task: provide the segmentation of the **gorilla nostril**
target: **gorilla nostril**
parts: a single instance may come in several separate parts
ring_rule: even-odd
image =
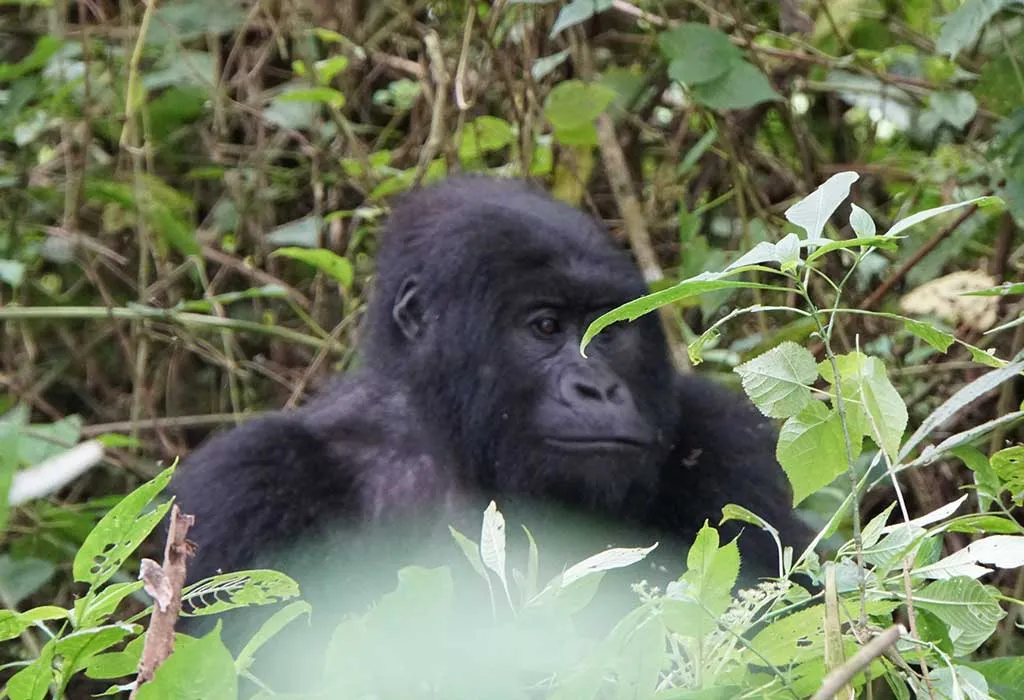
[[[573,387],[578,395],[584,398],[594,400],[600,400],[605,398],[600,389],[590,383],[576,382]]]

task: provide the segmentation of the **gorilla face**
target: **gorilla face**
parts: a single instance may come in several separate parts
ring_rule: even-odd
[[[377,299],[390,299],[391,308],[370,306],[366,357],[390,368],[405,367],[403,380],[442,445],[452,449],[469,482],[494,492],[566,499],[619,506],[628,497],[650,497],[672,437],[670,428],[678,423],[672,369],[657,316],[646,316],[633,323],[619,323],[601,333],[582,357],[578,347],[585,329],[599,315],[647,291],[634,263],[590,217],[525,188],[509,200],[509,187],[502,187],[503,200],[494,199],[483,181],[480,196],[468,211],[464,202],[456,218],[446,218],[444,211],[426,211],[416,227],[402,221],[384,240],[402,247],[402,256],[380,251],[381,266],[391,277],[379,280]]]

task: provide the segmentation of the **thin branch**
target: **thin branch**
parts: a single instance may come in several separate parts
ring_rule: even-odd
[[[181,592],[186,579],[186,560],[194,552],[194,545],[186,539],[187,532],[194,523],[194,516],[182,513],[176,503],[172,508],[163,562],[162,566],[149,559],[143,559],[140,573],[145,589],[155,600],[149,627],[146,634],[135,685],[129,699],[134,700],[141,685],[152,680],[157,669],[173,653],[175,628],[181,607]]]

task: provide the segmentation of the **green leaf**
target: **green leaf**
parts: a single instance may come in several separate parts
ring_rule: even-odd
[[[232,656],[221,640],[221,622],[218,621],[216,628],[207,635],[187,645],[183,645],[157,668],[153,680],[139,687],[136,697],[140,700],[207,700],[213,698],[220,700],[232,700],[238,697],[238,681]]]
[[[163,489],[174,472],[174,468],[170,467],[153,479],[140,486],[111,509],[91,531],[75,556],[73,570],[75,581],[87,583],[94,588],[105,582],[116,573],[122,564],[149,535],[170,508],[171,502],[167,501],[146,514],[142,512]]]
[[[578,80],[567,80],[556,85],[549,93],[545,101],[544,110],[545,116],[556,129],[569,131],[589,125],[614,101],[616,94],[611,88],[597,83],[588,83]]]
[[[308,619],[312,611],[312,606],[304,600],[293,601],[293,602],[278,610],[267,620],[260,627],[249,639],[235,661],[235,668],[238,673],[244,672],[249,666],[256,651],[285,627],[298,617],[305,614]]]
[[[0,259],[0,281],[13,288],[19,287],[23,281],[26,267],[25,264],[19,261],[7,259]]]
[[[1002,296],[1024,294],[1024,283],[1013,283],[1007,282],[998,286],[987,289],[968,292],[964,292],[962,296]]]
[[[54,564],[48,561],[28,557],[21,559],[15,559],[9,554],[0,554],[0,597],[6,605],[15,606],[45,584],[52,576],[56,568]]]
[[[143,587],[143,581],[127,581],[106,586],[98,591],[82,597],[75,601],[75,618],[77,627],[87,627],[102,624],[112,615],[123,600]]]
[[[918,212],[896,223],[886,232],[885,236],[893,236],[917,224],[941,214],[963,207],[973,205],[983,206],[1002,202],[998,197],[990,196],[983,196],[962,202],[942,206]]]
[[[278,95],[275,101],[279,103],[299,102],[304,103],[321,103],[339,109],[345,105],[345,96],[340,92],[330,87],[310,87],[292,89]]]
[[[51,640],[43,648],[39,657],[26,667],[16,673],[8,680],[4,690],[10,700],[43,700],[46,696],[54,677],[53,664],[55,652],[55,640]]]
[[[936,50],[941,53],[953,58],[963,49],[976,41],[983,27],[1002,9],[1016,0],[966,0],[954,13],[942,19],[942,28],[936,42]]]
[[[531,73],[534,80],[538,81],[556,69],[569,57],[571,50],[567,48],[549,56],[540,57],[535,60],[531,69]]]
[[[857,172],[841,172],[832,176],[822,184],[812,193],[787,209],[785,213],[786,219],[806,231],[808,240],[816,240],[822,238],[825,225],[841,203],[848,198],[851,186],[860,178]]]
[[[1018,505],[1024,505],[1024,446],[1019,445],[1000,450],[991,456],[990,461],[991,467],[1002,486],[1002,490],[1009,491],[1014,502]]]
[[[694,86],[690,89],[690,94],[696,102],[718,111],[745,109],[764,102],[782,100],[781,96],[774,90],[765,75],[749,62],[742,61],[731,68],[728,72],[714,80]]]
[[[939,352],[945,353],[948,349],[956,340],[952,334],[942,331],[927,323],[911,319],[904,319],[904,327],[908,331],[925,342]]]
[[[111,652],[96,655],[91,658],[86,666],[85,675],[93,679],[113,679],[136,675],[145,637],[140,635],[129,642],[125,647],[123,651]]]
[[[868,418],[873,440],[883,449],[893,462],[897,461],[900,443],[908,421],[907,409],[902,399],[888,378],[884,365],[878,358],[870,357],[859,352],[853,352],[836,358],[842,384],[840,388],[844,396],[855,396]],[[822,375],[830,384],[837,385],[829,363],[823,362],[820,366]]]
[[[930,98],[931,109],[944,121],[957,129],[963,129],[974,117],[977,112],[978,105],[976,99],[970,92],[962,91],[954,91],[950,92],[941,92],[933,93]]]
[[[830,483],[848,468],[843,429],[838,414],[818,402],[810,402],[800,414],[788,419],[781,428],[776,453],[777,458],[792,485],[794,506],[801,503],[805,498]]]
[[[55,55],[62,45],[62,41],[52,34],[47,34],[40,37],[29,54],[16,63],[0,63],[0,83],[12,82],[17,79],[45,67],[50,58]]]
[[[644,296],[620,306],[602,315],[593,321],[587,329],[581,341],[581,354],[595,336],[603,329],[619,321],[632,321],[660,307],[709,292],[728,289],[752,288],[781,291],[788,291],[784,288],[765,284],[723,279],[719,273],[704,273],[682,281],[668,288]],[[752,268],[741,268],[729,271],[730,275],[744,272]]]
[[[875,223],[869,213],[854,203],[851,203],[851,207],[850,224],[858,238],[871,238],[875,236],[876,228]]]
[[[56,655],[61,658],[61,673],[65,682],[73,675],[87,666],[94,656],[122,642],[127,635],[136,634],[142,630],[140,625],[116,624],[96,628],[84,629],[77,629],[66,636],[59,638],[56,643]]]
[[[458,149],[459,159],[464,162],[472,161],[485,153],[499,150],[512,142],[514,135],[512,127],[507,121],[499,118],[485,115],[477,118],[465,126]]]
[[[299,593],[299,586],[293,579],[282,573],[270,570],[248,570],[217,575],[200,581],[185,588],[182,593],[182,609],[185,616],[198,616],[218,614],[230,610],[247,606],[271,604],[297,597]]]
[[[319,233],[322,223],[320,217],[310,215],[287,223],[277,227],[265,235],[265,242],[275,246],[297,246],[309,248],[316,248],[319,242]]]
[[[5,641],[16,637],[37,622],[49,620],[66,619],[69,615],[68,610],[57,606],[41,606],[22,613],[12,610],[0,610],[0,641]]]
[[[893,251],[897,249],[898,245],[895,238],[880,236],[872,236],[872,237],[837,240],[829,240],[809,254],[807,258],[808,264],[833,251],[855,247],[866,249],[870,247],[875,247]],[[822,242],[826,239],[817,239],[812,245]],[[805,241],[805,245],[809,244]]]
[[[312,249],[297,247],[284,247],[274,251],[271,256],[282,256],[302,261],[325,273],[341,284],[345,289],[349,289],[353,283],[354,271],[351,262],[346,258],[338,255],[332,251],[322,248]]]
[[[684,23],[659,35],[658,41],[662,54],[670,61],[668,71],[669,77],[682,83],[688,87],[708,82],[725,74],[735,66],[743,62],[742,52],[732,44],[726,34],[704,24]]]
[[[963,656],[971,653],[994,633],[998,623],[1005,615],[995,595],[991,590],[974,579],[962,577],[932,582],[914,594],[914,605],[932,613],[951,628],[951,638],[956,656]]]
[[[594,15],[609,9],[613,5],[613,0],[573,0],[562,7],[551,31],[549,37],[553,38],[566,29],[579,24],[589,19]]]
[[[767,416],[775,418],[787,418],[798,415],[812,400],[810,387],[818,377],[817,363],[814,357],[808,350],[793,342],[787,341],[734,369],[741,377],[743,388],[757,408]]]
[[[1005,700],[1020,700],[1024,693],[1024,656],[1008,656],[975,661],[968,661],[960,662],[979,672],[985,677],[989,685],[989,689]]]

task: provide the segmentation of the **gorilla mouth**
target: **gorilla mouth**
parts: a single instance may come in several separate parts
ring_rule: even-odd
[[[613,436],[609,437],[573,436],[547,436],[542,439],[549,445],[558,449],[571,452],[600,452],[623,451],[640,451],[649,447],[649,443],[638,438]]]

